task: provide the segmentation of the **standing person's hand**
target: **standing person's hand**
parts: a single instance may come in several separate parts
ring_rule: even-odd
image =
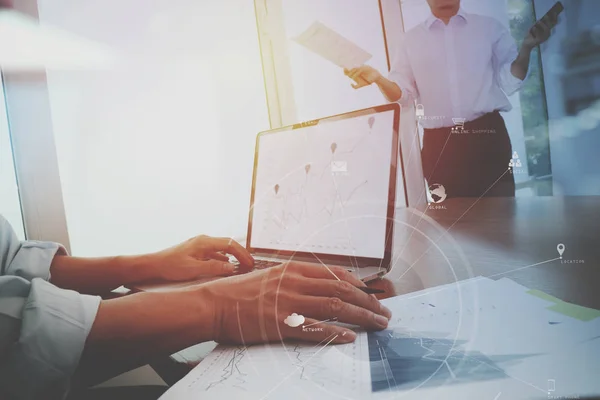
[[[333,343],[346,343],[354,341],[356,335],[352,330],[320,321],[337,321],[361,326],[370,330],[381,330],[387,327],[391,312],[380,303],[374,296],[367,294],[356,288],[366,285],[342,267],[327,267],[322,265],[291,262],[283,265],[244,275],[219,280],[202,285],[198,289],[202,294],[202,303],[212,310],[213,324],[212,338],[217,342],[246,344],[294,339],[316,342],[327,340]]]
[[[531,27],[528,33],[523,42],[523,46],[527,48],[532,49],[548,40],[551,35],[552,30],[558,21],[558,17],[549,17],[549,18],[538,21]]]
[[[157,278],[169,281],[183,281],[192,280],[204,276],[225,276],[234,274],[236,266],[230,263],[227,253],[233,255],[243,266],[251,267],[255,264],[253,258],[247,250],[233,239],[227,238],[217,238],[201,235],[188,240],[178,245],[151,255],[152,263],[156,269]]]
[[[358,89],[375,83],[383,77],[381,73],[374,68],[368,65],[364,65],[357,68],[349,69],[351,70],[345,69],[344,70],[345,75],[349,77],[357,83],[352,85],[353,89]]]

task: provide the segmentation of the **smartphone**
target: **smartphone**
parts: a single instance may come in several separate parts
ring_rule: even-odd
[[[545,23],[549,23],[552,21],[557,21],[558,16],[564,9],[564,8],[563,4],[559,1],[557,1],[547,13],[542,17],[540,21],[542,21]]]

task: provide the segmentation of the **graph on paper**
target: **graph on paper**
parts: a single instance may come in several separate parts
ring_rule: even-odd
[[[369,352],[371,363],[371,369],[372,391],[407,390],[425,387],[436,387],[447,385],[506,378],[506,374],[499,364],[504,363],[516,363],[529,355],[513,355],[489,356],[477,351],[468,351],[462,348],[464,341],[456,341],[451,338],[432,338],[416,336],[411,336],[391,330],[368,333]]]
[[[233,347],[219,346],[171,391],[167,399],[198,397],[210,399],[235,398],[259,399],[284,397],[290,400],[308,398],[323,398],[332,393],[343,394],[348,398],[362,398],[371,391],[364,377],[368,370],[368,356],[362,337],[354,343],[343,345],[331,345],[330,338],[318,343],[290,344],[285,346],[280,344],[265,346]]]
[[[272,133],[261,136],[258,153],[251,238],[251,247],[378,258],[383,257],[393,138],[393,111],[321,123],[299,129]]]

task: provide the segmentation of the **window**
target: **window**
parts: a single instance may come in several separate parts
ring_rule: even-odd
[[[291,90],[293,94],[296,113],[296,121],[286,121],[287,124],[343,113],[385,103],[386,101],[375,86],[364,88],[357,92],[351,86],[351,80],[344,75],[342,69],[319,56],[312,53],[292,40],[303,32],[314,22],[319,21],[372,54],[372,59],[367,63],[383,73],[388,70],[385,43],[378,0],[366,0],[354,2],[349,6],[347,0],[281,0],[286,42],[291,68]]]
[[[548,116],[544,94],[544,86],[539,48],[532,52],[528,78],[519,93],[523,126],[525,134],[525,142],[529,174],[531,178],[530,187],[536,195],[552,195],[552,170],[550,161],[548,127]],[[534,24],[536,19],[532,2],[527,0],[508,0],[508,14],[511,32],[520,47],[530,28]]]
[[[48,71],[47,77],[54,132],[72,253],[79,256],[96,256],[156,251],[199,234],[240,237],[245,234],[248,211],[255,138],[258,132],[269,128],[253,4],[243,0],[233,2],[185,0],[150,4],[144,0],[81,2],[47,0],[39,2],[41,20],[111,46],[123,56],[119,68],[109,71]]]
[[[600,12],[600,3],[596,0],[564,1],[565,9],[560,18],[560,23],[554,28],[552,38],[542,46],[541,56],[543,65],[543,77],[549,121],[550,155],[552,167],[552,188],[554,195],[578,196],[583,195],[600,195],[600,158],[597,154],[600,147],[600,58],[600,39],[598,23]],[[534,0],[536,18],[541,18],[556,2],[551,0]]]
[[[3,83],[0,74],[0,213],[11,224],[17,235],[21,240],[25,240],[23,221],[16,177],[15,172],[11,141],[4,94]]]

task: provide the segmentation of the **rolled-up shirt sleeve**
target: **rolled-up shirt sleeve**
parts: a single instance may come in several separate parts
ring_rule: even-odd
[[[496,39],[493,48],[493,65],[497,83],[508,97],[521,89],[527,77],[523,81],[512,74],[512,65],[518,56],[518,50],[515,42],[509,30],[496,20],[494,26]],[[528,69],[527,76],[530,74]]]
[[[414,76],[408,55],[407,48],[403,37],[393,57],[392,66],[387,78],[398,85],[402,93],[401,97],[397,102],[404,105],[412,104],[418,97],[418,92],[417,90]]]
[[[62,399],[68,394],[71,378],[79,363],[87,337],[95,319],[100,302],[100,297],[82,295],[73,291],[59,289],[47,281],[52,260],[56,253],[64,250],[57,244],[41,242],[20,242],[6,221],[0,216],[0,398],[21,399]]]

